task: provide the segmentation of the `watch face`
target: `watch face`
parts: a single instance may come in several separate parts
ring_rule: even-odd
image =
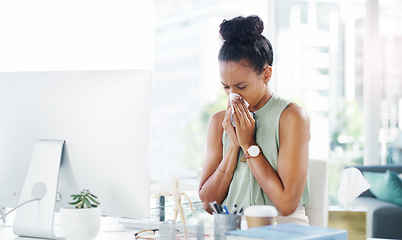
[[[260,154],[260,150],[258,146],[254,145],[253,145],[249,147],[248,152],[249,153],[251,157],[255,157],[258,156],[259,152]]]

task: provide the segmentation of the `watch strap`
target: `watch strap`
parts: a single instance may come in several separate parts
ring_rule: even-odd
[[[244,156],[244,157],[246,160],[251,157],[249,153],[247,152],[249,151],[245,151]]]

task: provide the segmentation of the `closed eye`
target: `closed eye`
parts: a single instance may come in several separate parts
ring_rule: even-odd
[[[231,88],[227,85],[223,83],[222,84],[224,89],[228,89]]]
[[[246,88],[248,86],[243,84],[245,84],[245,82],[242,82],[234,85],[232,86],[234,86],[241,90]],[[230,86],[225,84],[221,82],[223,86],[224,89],[229,89],[230,87]],[[240,86],[241,85],[243,86]]]
[[[235,86],[239,89],[241,90],[245,88],[246,88],[247,84],[247,82],[245,81],[241,82],[240,82],[234,85]]]

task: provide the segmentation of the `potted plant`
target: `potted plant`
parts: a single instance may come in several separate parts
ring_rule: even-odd
[[[100,229],[101,211],[99,206],[100,204],[96,196],[86,189],[83,189],[79,194],[75,194],[71,195],[73,201],[68,204],[74,205],[74,208],[60,208],[60,218],[61,228],[64,236],[67,240],[71,239],[78,240],[90,240],[94,239],[97,235]]]

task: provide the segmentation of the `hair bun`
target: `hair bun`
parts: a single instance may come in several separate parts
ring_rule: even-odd
[[[262,32],[264,28],[263,22],[258,16],[252,15],[254,16],[249,16],[245,18],[241,16],[234,18],[230,20],[225,20],[221,23],[219,32],[221,37],[224,41],[235,41],[246,42],[253,41],[260,37]]]

